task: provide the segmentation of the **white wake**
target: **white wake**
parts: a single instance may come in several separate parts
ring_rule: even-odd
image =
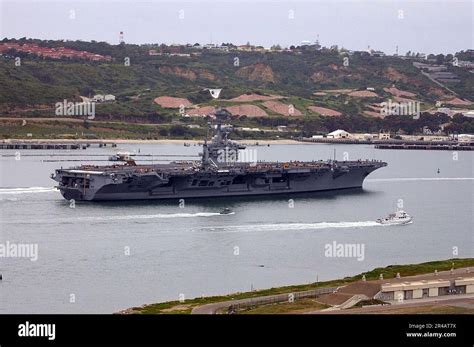
[[[197,213],[185,213],[163,214],[137,215],[126,215],[104,216],[100,216],[80,217],[76,220],[85,221],[103,221],[126,220],[134,220],[157,219],[187,218],[202,217],[224,216],[223,214],[214,212],[201,212]],[[234,212],[227,214],[235,214]]]
[[[0,188],[0,195],[11,194],[26,194],[39,193],[43,193],[57,191],[57,189],[53,187],[25,187],[21,188]]]
[[[366,179],[365,182],[401,182],[408,181],[406,182],[415,181],[467,181],[474,180],[474,177],[435,177],[431,178],[428,177],[424,178],[390,178],[370,179]]]
[[[268,231],[276,231],[297,230],[295,231],[304,230],[313,230],[337,228],[363,228],[367,227],[384,226],[374,221],[359,221],[357,222],[329,222],[307,223],[286,223],[264,224],[242,225],[227,226],[207,227],[200,228],[200,230],[234,232],[245,232]]]

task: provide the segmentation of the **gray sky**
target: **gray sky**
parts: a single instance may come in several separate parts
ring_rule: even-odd
[[[398,44],[400,55],[409,50],[427,53],[448,53],[473,48],[474,12],[473,0],[401,1],[373,0],[325,0],[290,1],[278,0],[252,1],[238,0],[216,1],[167,1],[153,0],[143,1],[121,0],[83,1],[71,0],[55,1],[35,0],[0,0],[0,36],[11,38],[27,37],[45,39],[96,40],[116,44],[119,40],[119,32],[123,30],[126,43],[211,43],[231,42],[237,44],[250,43],[267,47],[277,43],[286,46],[299,44],[303,40],[315,41],[319,33],[320,42],[325,46],[337,45],[356,50],[365,50],[368,46],[393,54]]]

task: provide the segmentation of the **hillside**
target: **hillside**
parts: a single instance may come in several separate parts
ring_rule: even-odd
[[[73,57],[68,59],[51,59],[23,52],[7,51],[0,57],[0,117],[55,117],[55,104],[64,100],[78,102],[84,97],[91,97],[97,94],[114,94],[116,102],[97,104],[95,119],[131,123],[168,123],[181,120],[179,105],[156,102],[171,97],[184,99],[182,114],[205,116],[215,106],[229,106],[233,115],[254,118],[268,117],[276,120],[270,124],[303,124],[309,116],[312,123],[322,125],[316,131],[332,129],[332,123],[344,124],[343,119],[350,118],[348,130],[355,130],[353,119],[367,131],[392,126],[380,114],[380,103],[392,99],[399,102],[421,102],[421,111],[433,110],[437,101],[447,101],[456,97],[468,99],[474,95],[474,74],[452,66],[461,80],[457,85],[450,86],[451,92],[431,80],[409,60],[392,57],[378,57],[358,52],[350,56],[344,52],[325,49],[314,51],[255,52],[231,51],[226,53],[181,47],[178,54],[169,55],[164,47],[128,45],[124,44],[113,46],[104,43],[33,41],[40,46],[68,48],[110,57],[110,61],[90,61]],[[223,88],[218,100],[212,98],[206,88]],[[265,124],[263,119],[250,119],[246,124]],[[150,55],[151,49],[158,47],[162,55]],[[16,57],[21,57],[21,66],[15,66]],[[473,108],[469,102],[464,108]],[[241,98],[246,95],[260,97]],[[200,119],[190,121],[199,124]],[[348,57],[348,65],[343,62]],[[324,118],[343,118],[338,120]]]

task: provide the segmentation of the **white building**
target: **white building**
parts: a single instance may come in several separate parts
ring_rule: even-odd
[[[459,278],[455,280],[455,287],[460,289],[457,290],[461,293],[464,293],[469,294],[474,293],[474,278]],[[465,289],[461,288],[465,286]]]
[[[327,134],[327,138],[342,139],[346,139],[353,138],[353,135],[343,130],[339,129]]]
[[[474,277],[461,277],[454,279],[443,279],[423,280],[400,282],[382,284],[380,293],[377,297],[382,300],[402,302],[406,300],[410,300],[443,296],[454,294],[470,294],[474,293]]]
[[[358,136],[359,139],[370,140],[375,139],[379,139],[379,135],[375,134],[366,133]]]
[[[115,96],[110,94],[104,95],[100,94],[96,94],[91,100],[93,102],[113,102],[117,99],[116,98]]]
[[[104,100],[104,95],[100,94],[96,94],[98,95],[94,95],[94,97],[92,99],[93,102],[103,102]]]
[[[380,133],[379,131],[378,138],[380,140],[389,140],[390,138],[390,132],[381,131]]]
[[[421,281],[417,281],[397,283],[389,283],[381,285],[381,292],[385,299],[391,301],[391,300],[400,301],[414,299],[418,299],[426,297],[435,297],[446,294],[450,287],[450,280],[423,280]]]
[[[471,111],[467,111],[462,113],[464,117],[474,118],[474,111],[470,110]]]
[[[470,142],[474,142],[474,135],[468,134],[460,134],[456,137],[458,138],[458,142],[468,143]]]

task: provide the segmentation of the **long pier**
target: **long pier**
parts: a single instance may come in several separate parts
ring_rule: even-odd
[[[117,144],[113,142],[103,141],[71,142],[54,142],[40,141],[36,142],[32,141],[0,141],[0,149],[15,150],[69,150],[86,149],[93,146],[100,147],[117,147]]]
[[[352,139],[346,138],[342,139],[324,138],[303,138],[299,137],[301,138],[294,138],[294,140],[302,142],[314,143],[318,143],[339,144],[374,144],[376,141],[361,139]]]
[[[422,150],[450,150],[469,151],[474,150],[474,142],[466,142],[466,143],[454,141],[434,141],[412,140],[405,140],[395,139],[383,140],[375,139],[371,140],[361,139],[343,139],[321,138],[298,138],[297,140],[302,142],[334,144],[367,144],[374,145],[376,149],[387,149]]]
[[[375,145],[375,149],[384,149],[407,150],[444,150],[465,151],[470,151],[474,150],[474,145],[469,144],[463,145],[465,144],[407,144],[379,144]]]

